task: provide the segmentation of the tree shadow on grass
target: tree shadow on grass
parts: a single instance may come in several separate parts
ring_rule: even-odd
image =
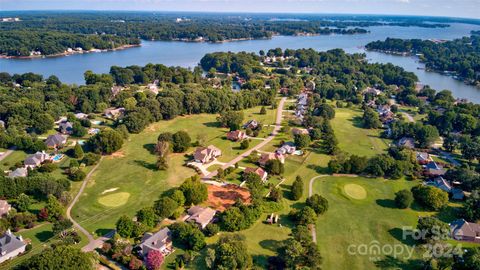
[[[388,199],[377,199],[376,202],[378,205],[386,208],[397,209],[397,207],[394,200]]]
[[[435,215],[438,219],[444,222],[449,223],[458,218],[461,214],[462,208],[460,207],[446,206]]]
[[[42,231],[37,233],[36,232],[35,236],[39,241],[44,242],[45,242],[54,236],[53,232],[49,231]]]
[[[359,128],[363,128],[363,124],[362,117],[358,116],[354,116],[354,117],[348,120],[351,122],[352,122],[353,126]]]
[[[155,144],[153,143],[146,143],[148,144],[144,144],[143,147],[145,149],[148,151],[150,152],[148,153],[155,154]]]
[[[406,245],[410,246],[414,246],[416,243],[416,242],[411,236],[405,228],[405,230],[400,228],[393,228],[388,231],[390,234],[392,236],[397,240]]]
[[[145,161],[139,160],[134,160],[134,161],[136,164],[141,166],[147,169],[152,170],[156,170],[154,171],[158,170],[156,166],[156,164],[149,163]]]
[[[309,163],[306,167],[309,169],[314,170],[316,173],[321,174],[328,174],[329,172],[328,168],[327,167],[323,167],[318,165],[310,164]]]
[[[96,235],[100,237],[106,235],[112,231],[112,229],[102,228],[98,229],[95,232]]]
[[[265,249],[272,250],[270,251],[277,252],[283,245],[283,241],[280,241],[271,239],[267,239],[259,242],[260,246],[264,248]]]
[[[260,269],[267,269],[268,261],[268,256],[266,255],[252,255],[253,263],[256,266],[260,267]]]
[[[215,121],[216,122],[206,122],[202,124],[205,125],[207,127],[220,127],[220,123]]]
[[[414,259],[402,260],[398,258],[391,256],[386,256],[383,259],[375,262],[376,267],[380,269],[396,269],[394,270],[401,269],[420,269],[418,268],[422,266],[422,261],[417,259]]]

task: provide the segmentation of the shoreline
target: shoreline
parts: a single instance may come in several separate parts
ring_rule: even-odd
[[[438,70],[425,67],[423,68],[418,68],[416,69],[421,69],[426,71],[429,72],[433,72],[441,75],[450,77],[455,80],[461,81],[462,82],[466,85],[472,86],[477,88],[480,89],[480,82],[472,82],[467,79],[460,76],[455,72],[442,70]],[[403,57],[411,57],[416,59],[421,63],[425,65],[425,63],[421,60],[419,56],[411,52],[402,52],[390,51],[374,49],[368,49],[365,47],[363,48],[367,51],[369,51],[376,52],[391,55]]]
[[[20,56],[14,56],[0,55],[0,59],[26,60],[35,59],[51,58],[68,56],[78,54],[99,53],[106,52],[110,52],[119,50],[123,50],[131,48],[143,46],[140,44],[126,44],[128,45],[124,45],[111,49],[95,49],[80,51],[65,52],[61,53],[46,55],[42,55]]]

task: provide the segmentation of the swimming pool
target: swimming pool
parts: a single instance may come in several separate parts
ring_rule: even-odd
[[[57,162],[61,160],[62,159],[64,155],[62,154],[56,154],[52,159],[53,162]]]

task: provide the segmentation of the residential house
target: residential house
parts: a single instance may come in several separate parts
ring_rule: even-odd
[[[429,177],[433,177],[442,176],[446,173],[446,170],[441,166],[435,162],[433,161],[431,161],[424,165],[424,174]]]
[[[409,137],[403,137],[398,141],[397,145],[401,147],[412,149],[415,147],[415,142],[413,138]]]
[[[284,155],[275,153],[263,153],[258,161],[260,166],[264,167],[267,163],[270,160],[277,159],[282,163],[284,163]]]
[[[16,236],[9,230],[7,230],[0,238],[0,263],[2,263],[19,255],[25,252],[26,247],[26,243],[23,241],[22,236]]]
[[[253,173],[257,174],[261,179],[264,182],[268,181],[267,180],[268,174],[265,170],[260,167],[256,168],[247,167],[244,171],[244,174]]]
[[[216,214],[216,210],[213,209],[208,207],[195,206],[191,206],[187,211],[189,216],[186,220],[188,222],[192,222],[198,225],[200,229],[204,229],[214,218]]]
[[[244,123],[243,128],[247,129],[248,128],[254,130],[258,128],[259,123],[255,120],[250,120],[245,124]]]
[[[88,119],[88,114],[83,113],[79,112],[81,113],[76,113],[75,116],[75,118],[81,120]]]
[[[383,92],[380,90],[372,87],[368,87],[362,91],[364,92],[362,93],[367,94],[371,94],[375,96],[377,96],[381,94]]]
[[[417,150],[416,155],[416,159],[419,164],[424,165],[431,161],[429,153],[424,152],[418,152]]]
[[[113,97],[114,97],[120,93],[120,92],[124,90],[124,88],[120,86],[112,86],[111,89],[111,93]]]
[[[451,237],[454,239],[461,241],[480,243],[480,224],[468,222],[463,219],[459,219],[449,224],[450,225],[451,233]]]
[[[221,150],[212,145],[211,145],[207,147],[198,147],[195,152],[194,155],[194,160],[197,162],[204,163],[208,163],[214,160],[222,154]]]
[[[156,79],[153,83],[147,84],[147,86],[148,90],[155,94],[156,95],[157,95],[159,91],[158,86],[159,81],[157,80]]]
[[[246,138],[247,138],[247,136],[245,132],[238,130],[234,130],[236,131],[231,131],[227,133],[227,139],[231,140],[232,141],[240,141]]]
[[[304,135],[308,135],[309,133],[310,132],[306,129],[302,128],[292,128],[292,130],[291,131],[293,135],[299,135],[303,134]]]
[[[72,134],[73,130],[73,126],[72,123],[67,121],[68,122],[63,122],[59,124],[59,129],[60,133],[65,134]]]
[[[6,216],[11,209],[12,208],[10,204],[5,200],[0,200],[0,217]]]
[[[115,120],[120,118],[124,115],[125,111],[125,108],[121,107],[119,108],[109,108],[104,111],[104,116],[107,118]]]
[[[39,166],[44,162],[50,158],[50,155],[48,154],[44,151],[40,152],[38,152],[32,155],[26,156],[28,157],[24,160],[24,164],[26,168],[30,168],[33,169]]]
[[[28,175],[28,169],[24,167],[20,167],[22,168],[18,168],[8,174],[8,177],[12,178],[21,177],[27,177]]]
[[[391,107],[388,105],[380,105],[378,106],[377,107],[377,111],[379,115],[379,117],[382,123],[387,123],[393,120],[394,118],[394,114],[391,110]]]
[[[439,176],[439,177],[434,178],[434,180],[426,183],[428,184],[426,185],[430,185],[438,188],[448,193],[451,193],[452,191],[452,187],[449,182],[445,179],[443,177]]]
[[[296,150],[296,148],[294,144],[295,143],[289,142],[285,143],[280,147],[281,148],[276,149],[275,153],[278,154],[284,155],[289,154],[293,154]]]
[[[53,135],[49,135],[45,141],[47,148],[52,148],[56,149],[61,148],[66,144],[67,140],[67,138],[61,134],[55,134]]]
[[[160,252],[165,255],[169,255],[172,251],[172,247],[171,232],[168,228],[165,228],[153,234],[151,233],[145,233],[139,245],[141,253],[145,258],[150,251],[154,250]]]

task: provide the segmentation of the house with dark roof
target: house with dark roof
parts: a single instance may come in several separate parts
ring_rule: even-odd
[[[244,174],[253,173],[258,175],[263,182],[266,182],[267,180],[268,174],[265,170],[260,167],[256,168],[247,167],[244,171]]]
[[[145,258],[149,252],[153,250],[158,251],[165,255],[169,254],[173,251],[172,248],[171,231],[167,228],[165,228],[153,234],[149,232],[145,233],[139,245],[141,253]]]
[[[9,211],[10,211],[12,207],[11,206],[6,200],[0,200],[0,218],[7,215]]]
[[[12,178],[21,177],[27,177],[28,175],[28,169],[24,167],[20,167],[22,168],[18,168],[8,174],[8,177]]]
[[[404,137],[400,139],[397,144],[398,146],[406,148],[411,149],[415,148],[415,140],[413,138],[409,137]]]
[[[189,216],[188,217],[185,221],[194,223],[198,225],[200,229],[204,229],[208,224],[212,222],[216,214],[216,210],[213,209],[208,207],[195,206],[191,206],[187,211]]]
[[[68,122],[63,122],[59,124],[59,132],[63,134],[68,134],[68,135],[72,134],[73,130],[73,126],[72,123],[67,121]]]
[[[270,159],[271,160],[276,159],[280,161],[282,163],[284,163],[285,159],[284,155],[276,153],[262,153],[258,162],[260,166],[264,167]]]
[[[67,138],[61,134],[55,134],[47,137],[47,138],[45,141],[47,148],[51,148],[56,149],[61,148],[66,144]]]
[[[463,241],[471,242],[480,243],[480,224],[469,222],[463,219],[459,219],[449,224],[450,225],[451,233],[452,238],[456,240]]]
[[[104,116],[107,118],[115,120],[120,118],[123,117],[123,116],[125,112],[125,108],[121,108],[123,107],[119,108],[107,108],[104,112]]]
[[[27,156],[27,157],[24,161],[24,163],[25,167],[33,169],[39,166],[44,162],[50,158],[50,157],[51,156],[43,151],[42,152],[38,152],[32,155]]]
[[[445,175],[446,171],[442,166],[433,161],[431,161],[422,167],[424,167],[424,175],[426,175],[428,177],[434,177],[441,176]]]
[[[426,152],[418,152],[417,150],[416,155],[416,160],[419,164],[424,165],[428,163],[431,159],[430,160],[430,155]]]
[[[247,137],[246,133],[240,130],[234,130],[236,131],[231,131],[227,133],[227,139],[233,141],[240,141],[246,138],[248,138]]]
[[[243,128],[247,129],[248,128],[254,130],[258,128],[259,123],[255,120],[249,120],[248,122],[243,125]]]
[[[434,178],[434,180],[426,183],[428,184],[426,185],[430,185],[438,188],[448,193],[451,193],[452,191],[452,187],[449,182],[445,179],[443,177],[439,176],[439,177]]]
[[[26,243],[23,241],[22,236],[16,236],[9,230],[7,230],[0,238],[0,263],[2,263],[19,255],[25,252],[26,247]]]
[[[195,152],[194,155],[194,159],[196,162],[203,163],[208,163],[214,160],[222,154],[221,150],[212,145],[211,145],[207,147],[198,147]]]

